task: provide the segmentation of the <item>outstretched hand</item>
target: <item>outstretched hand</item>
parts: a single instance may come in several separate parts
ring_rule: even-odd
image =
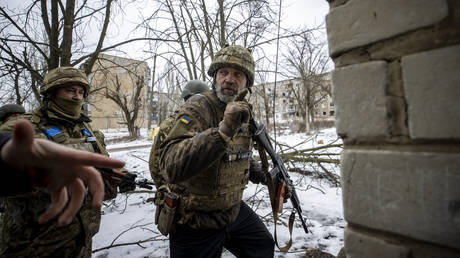
[[[70,195],[70,200],[66,209],[59,217],[58,222],[61,225],[68,225],[72,220],[73,216],[77,213],[80,208],[86,193],[85,184],[89,185],[93,197],[92,202],[92,206],[96,208],[100,208],[104,195],[104,185],[100,173],[92,166],[114,168],[120,168],[124,166],[123,162],[97,154],[70,148],[55,143],[48,140],[34,138],[34,133],[31,123],[25,120],[19,120],[15,125],[11,139],[5,144],[1,151],[1,157],[5,163],[18,170],[25,171],[29,176],[32,186],[43,189],[51,195],[51,203],[47,210],[39,218],[39,223],[45,223],[56,216],[63,210],[67,203]]]

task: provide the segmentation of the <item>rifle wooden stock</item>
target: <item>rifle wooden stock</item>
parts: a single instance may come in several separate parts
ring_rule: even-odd
[[[285,182],[281,182],[278,186],[277,188],[277,192],[275,202],[275,208],[278,213],[281,213],[283,208],[284,199],[285,199],[286,184]]]

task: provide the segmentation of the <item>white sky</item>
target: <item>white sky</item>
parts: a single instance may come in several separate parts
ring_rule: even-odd
[[[281,28],[298,28],[307,25],[308,29],[322,25],[324,29],[314,34],[322,41],[327,42],[325,23],[325,17],[329,10],[329,5],[326,0],[282,0],[282,7]],[[125,8],[125,13],[129,16],[122,21],[118,21],[116,26],[112,26],[112,30],[110,33],[110,37],[106,40],[105,44],[110,46],[109,42],[119,42],[126,39],[138,37],[143,37],[142,33],[135,35],[131,32],[137,24],[136,20],[141,20],[141,12],[145,16],[149,15],[154,7],[149,7],[148,0],[135,1],[136,6],[143,6],[144,8],[139,9],[133,4],[131,8]],[[153,58],[151,58],[151,54],[147,54],[142,51],[146,50],[145,42],[135,42],[121,48],[127,53],[129,58],[147,61],[150,67],[153,67]],[[271,55],[269,58],[274,62],[276,49],[274,43],[270,46],[264,46],[265,54]],[[268,79],[274,81],[273,74],[270,74]],[[158,59],[157,62],[158,67],[162,67],[161,62],[158,66]],[[112,53],[116,55],[120,55],[120,53]],[[327,51],[327,47],[324,49]],[[213,2],[214,0],[209,0]]]
[[[319,37],[322,41],[326,41],[325,21],[325,17],[329,10],[329,5],[326,0],[282,0],[282,8],[281,27],[286,28],[297,28],[306,25],[310,28],[323,24],[325,29],[319,33]],[[109,30],[103,47],[105,47],[121,41],[138,37],[143,37],[143,33],[139,32],[135,33],[132,32],[141,19],[141,12],[144,16],[148,16],[154,8],[151,4],[151,0],[137,0],[131,2],[125,6],[123,11],[113,9],[112,13],[113,17],[125,17],[119,18],[110,24]],[[120,53],[108,53],[146,61],[148,62],[149,66],[153,67],[153,60],[150,54],[146,54],[143,50],[147,50],[145,42],[135,42],[120,48],[128,55]],[[0,6],[5,7],[14,8],[19,6],[30,5],[30,1],[5,0],[1,0]],[[94,28],[89,28],[87,33],[94,36],[89,41],[93,40],[95,42],[86,42],[89,48],[94,48],[97,41],[101,25],[95,25]],[[270,49],[275,47],[269,45],[265,51],[269,54],[276,51]],[[209,0],[210,3],[214,3],[214,0]]]

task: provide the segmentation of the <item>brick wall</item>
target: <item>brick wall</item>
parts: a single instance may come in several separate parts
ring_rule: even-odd
[[[336,125],[338,134],[344,139],[345,148],[342,157],[342,170],[344,213],[348,225],[345,231],[345,250],[348,257],[402,257],[406,258],[437,257],[460,257],[460,0],[329,0],[330,11],[326,18],[330,54],[335,64],[335,69],[332,74],[333,94],[336,107]]]

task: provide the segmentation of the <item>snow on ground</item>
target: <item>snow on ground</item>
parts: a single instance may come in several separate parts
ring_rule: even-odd
[[[103,214],[99,233],[93,239],[93,257],[169,257],[169,244],[167,238],[159,233],[154,224],[155,205],[147,200],[154,196],[153,191],[138,188],[135,193],[127,194],[119,194],[115,200],[104,203],[102,210]],[[307,247],[319,248],[334,255],[338,253],[343,244],[343,230],[347,223],[343,220],[342,193],[340,188],[333,187],[327,182],[291,172],[290,176],[296,187],[297,194],[301,202],[302,212],[311,233],[305,234],[299,220],[296,218],[293,234],[293,245],[287,253],[276,251],[275,257],[301,257]],[[149,147],[124,151],[110,152],[110,149],[134,145],[139,146],[151,144],[147,137],[147,131],[141,131],[142,140],[107,145],[111,157],[125,161],[127,170],[138,174],[138,179],[151,179],[148,167]],[[334,128],[319,131],[315,136],[300,134],[290,134],[278,135],[276,140],[299,149],[307,149],[331,143],[341,143],[338,139]],[[244,195],[245,200],[261,217],[271,232],[274,233],[273,219],[267,191],[265,186],[249,183]],[[284,205],[283,212],[280,216],[283,224],[278,223],[277,228],[278,243],[283,247],[289,239],[289,233],[286,226],[287,220],[292,210],[290,202]],[[111,139],[126,136],[126,132],[112,131],[105,131],[106,139]],[[226,251],[221,256],[225,258],[234,257],[230,252]],[[338,175],[339,171],[337,166],[329,166],[334,170]],[[335,153],[340,152],[340,148],[334,148]],[[283,151],[289,151],[287,147],[283,147]],[[316,167],[311,165],[312,170]]]

